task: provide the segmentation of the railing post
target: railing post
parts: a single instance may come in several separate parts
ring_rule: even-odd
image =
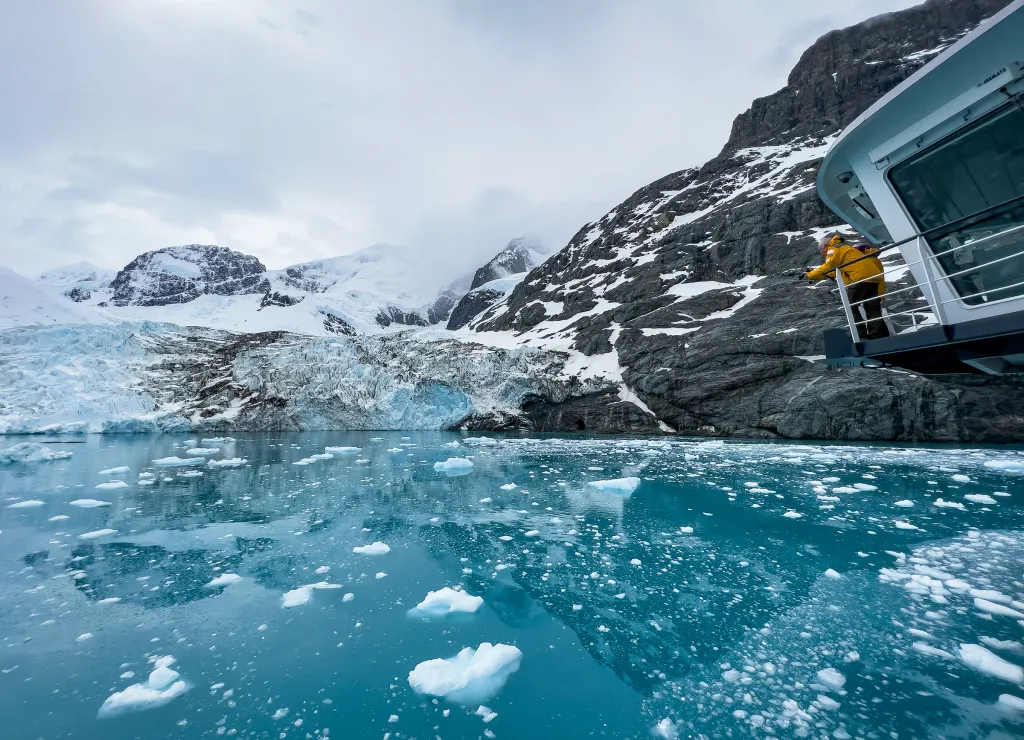
[[[860,336],[854,316],[853,310],[850,304],[846,288],[840,271],[836,269],[836,279],[841,300],[850,328],[852,340],[855,344],[861,341]]]
[[[936,290],[933,270],[935,269],[931,262],[934,257],[930,248],[924,238],[919,236],[917,241],[918,243],[919,255],[926,279],[928,290],[928,299],[930,306],[936,317],[940,325],[946,325],[945,312]]]

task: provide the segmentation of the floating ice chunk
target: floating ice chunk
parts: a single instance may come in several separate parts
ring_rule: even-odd
[[[480,705],[475,712],[476,715],[482,717],[483,721],[485,724],[489,723],[499,715],[489,708],[483,705]]]
[[[93,633],[87,632],[78,636],[75,641],[80,643],[88,640],[93,638]]]
[[[893,503],[893,505],[898,507],[909,508],[914,506],[914,502],[910,500],[901,500]]]
[[[917,641],[912,644],[913,649],[922,654],[949,660],[956,659],[953,655],[946,651],[932,646],[923,642]]]
[[[1002,640],[985,636],[979,638],[982,643],[989,647],[999,650],[1020,654],[1024,654],[1024,645],[1020,642],[1009,640]]]
[[[489,497],[486,497],[479,500],[479,503],[485,503],[483,504],[492,503],[493,499]]]
[[[503,490],[513,490],[517,488],[517,485],[514,483],[509,483],[501,486],[499,487]]]
[[[1024,698],[1008,694],[1001,694],[998,699],[998,703],[1015,710],[1020,711],[1024,711]]]
[[[842,575],[838,572],[833,569],[829,568],[824,573],[825,576],[831,579],[841,579]]]
[[[451,659],[434,659],[420,663],[410,672],[408,680],[412,689],[419,693],[445,698],[458,703],[477,703],[496,695],[504,685],[511,674],[518,670],[523,653],[516,647],[499,643],[494,645],[484,642],[475,649],[466,647]]]
[[[591,481],[587,484],[604,491],[626,495],[630,495],[638,488],[641,483],[641,479],[637,477],[625,477],[625,478]]]
[[[998,678],[1019,684],[1024,683],[1024,668],[1004,660],[981,645],[961,643],[960,648],[960,658],[964,663],[978,671]]]
[[[324,449],[325,454],[334,455],[353,455],[358,454],[362,449],[358,447],[344,446],[328,446]]]
[[[994,460],[986,461],[983,465],[987,468],[1010,472],[1024,472],[1024,459],[1020,460]]]
[[[204,447],[185,449],[185,454],[191,456],[207,457],[216,455],[220,453],[220,448]]]
[[[312,584],[308,584],[287,592],[282,595],[282,600],[281,604],[282,608],[291,608],[304,605],[310,601],[314,590],[335,589],[340,589],[342,585],[323,582],[319,582]]]
[[[10,504],[6,508],[11,509],[32,508],[44,506],[45,502],[38,500],[26,500]]]
[[[837,670],[831,667],[827,667],[818,671],[816,675],[821,684],[832,690],[836,691],[841,690],[846,681],[845,676]]]
[[[353,593],[349,592],[343,595],[342,601],[347,603],[353,601],[355,597]]]
[[[631,559],[630,564],[637,567],[642,566],[642,561],[639,559],[633,558],[635,559]]]
[[[201,457],[181,458],[174,456],[162,458],[152,460],[152,464],[158,467],[181,467],[201,464],[205,461]]]
[[[681,526],[678,531],[683,534],[692,534],[694,530],[692,526]]]
[[[386,452],[393,453],[397,453],[405,451],[401,448],[399,447],[395,447],[393,448],[389,448]]]
[[[974,603],[975,607],[981,610],[997,616],[1005,616],[1017,619],[1024,619],[1024,612],[1018,611],[1002,604],[997,603],[981,598],[975,598]]]
[[[466,458],[455,457],[457,458],[449,458],[445,461],[435,463],[433,467],[436,472],[457,473],[467,472],[474,467],[473,462]]]
[[[962,474],[956,474],[951,477],[953,481],[965,483],[971,482],[971,478],[969,476]]]
[[[221,437],[203,438],[200,443],[204,446],[217,446],[231,443],[236,441],[236,438],[230,437]]]
[[[135,684],[120,692],[116,692],[105,700],[98,713],[98,718],[109,718],[128,713],[143,711],[163,706],[190,689],[189,683],[181,679],[178,673],[169,667],[175,660],[170,655],[156,659],[156,666],[145,683]]]
[[[326,460],[333,459],[333,455],[324,453],[319,454],[314,454],[296,461],[291,464],[293,465],[306,466],[322,460]]]
[[[976,598],[985,599],[992,602],[1004,603],[1005,604],[1011,603],[1012,598],[998,591],[987,589],[976,589],[972,588],[968,590],[970,596]]]
[[[388,545],[379,541],[377,541],[371,544],[363,546],[358,546],[353,548],[353,552],[357,554],[372,555],[381,555],[389,553],[391,549]]]
[[[247,463],[247,459],[235,457],[236,458],[231,458],[219,460],[210,460],[207,462],[207,466],[213,468],[234,468],[239,467]]]
[[[823,709],[832,710],[840,708],[840,703],[824,694],[818,694],[816,697],[815,703]]]
[[[87,499],[77,499],[70,502],[70,505],[80,508],[96,508],[110,506],[110,502],[103,501],[95,499],[85,498]]]
[[[653,736],[662,740],[677,740],[679,736],[677,726],[668,718],[664,718],[657,723],[651,731]]]
[[[877,486],[871,484],[861,483],[854,483],[852,488],[862,491],[874,491],[878,490]]]
[[[941,508],[953,508],[965,512],[966,508],[962,503],[956,502],[949,502],[945,501],[941,498],[937,498],[931,505]]]
[[[388,575],[387,573],[382,571],[375,574],[375,579],[380,580],[384,578]]]
[[[111,604],[121,602],[121,597],[108,597],[98,600],[96,603],[99,605]],[[126,676],[130,678],[135,675],[133,674],[131,676]]]
[[[529,530],[524,533],[524,536],[529,537],[538,537],[540,534],[539,530]]]
[[[325,565],[317,568],[313,571],[317,574],[325,574],[330,571],[330,567]]]
[[[272,720],[276,720],[282,719],[289,714],[289,709],[285,708],[278,708],[272,716]]]
[[[214,588],[226,586],[242,580],[242,577],[233,573],[225,573],[216,577],[205,585],[208,588]]]
[[[798,511],[789,510],[783,514],[784,517],[789,518],[800,518],[804,515]]]
[[[55,451],[39,443],[33,442],[22,442],[11,447],[0,451],[0,464],[47,462],[70,458],[73,452]]]
[[[969,501],[976,503],[993,505],[997,503],[995,499],[987,495],[981,494],[968,494],[963,497]]]
[[[117,535],[117,530],[106,528],[85,533],[79,535],[78,538],[84,540],[92,540],[108,536]]]
[[[114,480],[112,481],[104,482],[96,485],[95,488],[102,490],[113,490],[130,487],[126,482],[119,480]]]
[[[834,493],[849,494],[853,493],[857,493],[859,489],[854,487],[848,486],[842,486],[838,487],[834,487],[831,489]]]
[[[429,616],[441,616],[458,613],[475,613],[483,603],[483,599],[478,596],[474,596],[460,590],[456,590],[449,587],[445,587],[436,591],[429,591],[424,600],[411,610],[409,614]]]
[[[110,475],[122,475],[131,472],[131,468],[128,466],[120,466],[106,469],[99,471],[99,475],[109,476]]]
[[[895,525],[897,529],[906,530],[920,530],[921,528],[905,520],[893,520],[893,524]]]
[[[489,447],[497,446],[498,443],[496,439],[485,437],[468,437],[462,439],[462,443],[470,446]]]
[[[56,522],[68,520],[70,517],[67,515],[60,514],[62,515],[55,515],[47,520],[51,522]]]

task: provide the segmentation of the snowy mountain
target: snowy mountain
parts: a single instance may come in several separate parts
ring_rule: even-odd
[[[95,292],[103,294],[104,298],[108,297],[110,290],[110,284],[116,275],[117,271],[104,268],[100,268],[89,262],[85,261],[47,271],[38,276],[37,281],[46,287],[76,302],[89,301]]]
[[[542,246],[538,240],[530,237],[520,237],[510,241],[506,247],[475,272],[469,291],[454,305],[446,327],[451,330],[457,330],[469,324],[489,307],[501,301],[526,277],[527,273],[546,259]]]
[[[89,307],[78,305],[61,294],[26,278],[7,268],[0,267],[0,330],[14,327],[101,323],[105,320],[103,316]]]
[[[801,56],[784,89],[754,102],[736,121],[723,152],[703,166],[676,172],[640,189],[602,218],[583,227],[565,248],[536,267],[529,243],[513,244],[477,272],[464,297],[455,286],[441,292],[422,278],[430,272],[415,251],[381,245],[350,255],[267,272],[255,258],[215,247],[179,247],[140,256],[111,282],[109,306],[96,293],[76,304],[49,289],[1,276],[7,300],[0,335],[0,430],[27,432],[57,428],[104,431],[466,428],[804,438],[971,442],[1024,441],[1024,383],[1008,378],[929,378],[881,370],[831,370],[814,361],[823,354],[821,331],[844,322],[830,287],[798,283],[792,275],[817,260],[816,238],[840,224],[815,196],[814,175],[828,144],[858,114],[1009,0],[930,0],[922,5],[825,35]],[[118,320],[106,325],[37,327],[26,324],[81,322],[92,307],[98,317]],[[431,325],[447,319],[452,332]]]

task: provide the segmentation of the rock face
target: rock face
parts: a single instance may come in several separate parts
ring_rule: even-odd
[[[520,237],[510,241],[505,248],[475,272],[469,291],[455,304],[450,312],[447,326],[449,330],[461,329],[490,307],[500,302],[526,275],[532,269],[543,262],[545,258],[541,245],[537,240],[530,237]]]
[[[158,306],[189,302],[205,294],[224,295],[240,295],[270,292],[270,284],[265,275],[266,269],[257,258],[222,247],[211,245],[187,245],[161,249],[141,254],[119,272],[110,285],[113,292],[112,303],[117,306]]]
[[[428,326],[428,321],[417,312],[410,311],[406,311],[394,306],[388,306],[379,310],[375,318],[376,323],[382,327],[387,327],[393,324],[397,324],[407,326]]]
[[[638,191],[598,221],[583,227],[564,249],[529,274],[503,302],[486,310],[472,326],[481,331],[512,331],[523,336],[538,335],[554,320],[568,327],[548,334],[595,361],[600,355],[617,357],[624,385],[613,403],[601,395],[571,399],[572,413],[536,398],[526,414],[545,430],[630,428],[621,418],[622,394],[635,394],[637,406],[676,432],[689,434],[841,439],[1005,441],[1024,437],[1024,386],[1015,380],[929,379],[881,370],[832,370],[808,360],[823,353],[821,330],[844,324],[829,284],[809,286],[793,277],[818,259],[814,244],[823,232],[841,225],[815,196],[816,169],[831,140],[864,109],[977,24],[1008,4],[1008,0],[931,0],[923,5],[827,34],[803,54],[783,90],[757,101],[735,120],[729,141],[720,155],[703,166],[674,173]]]

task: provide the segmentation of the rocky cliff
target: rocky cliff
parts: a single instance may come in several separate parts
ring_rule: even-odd
[[[635,405],[650,413],[633,416],[632,432],[665,426],[684,434],[903,440],[1011,440],[1024,435],[1024,386],[1013,380],[928,379],[886,370],[833,370],[810,361],[823,353],[821,330],[844,323],[829,285],[798,283],[792,276],[818,259],[814,243],[824,231],[841,225],[815,196],[815,171],[831,140],[865,108],[983,20],[1008,4],[1008,0],[931,0],[922,5],[827,34],[803,54],[782,91],[760,99],[736,119],[724,151],[702,167],[676,172],[639,190],[599,220],[582,228],[567,247],[531,273],[504,302],[489,309],[473,324],[477,330],[559,338],[594,361],[613,356],[622,368],[623,391],[609,403],[607,396],[579,397],[558,406],[539,398],[525,408],[535,427],[545,430],[582,429],[623,432],[622,396],[635,393]]]

